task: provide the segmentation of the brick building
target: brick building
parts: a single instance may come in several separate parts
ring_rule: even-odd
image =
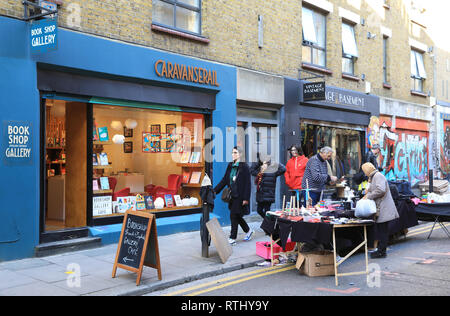
[[[390,179],[408,180],[414,184],[426,180],[430,157],[434,161],[434,151],[430,149],[430,137],[440,142],[442,133],[430,136],[433,121],[432,95],[443,102],[448,72],[436,79],[431,38],[423,21],[423,9],[413,1],[351,0],[307,0],[299,1],[171,0],[135,1],[53,0],[58,9],[57,24],[59,28],[57,51],[33,54],[28,44],[30,22],[25,22],[22,1],[0,0],[0,28],[11,44],[0,48],[0,68],[10,75],[1,79],[5,111],[4,126],[17,121],[33,127],[32,159],[25,163],[15,160],[1,165],[0,173],[30,180],[25,183],[14,183],[2,192],[16,202],[6,202],[5,209],[18,208],[18,213],[0,214],[6,218],[0,226],[0,260],[32,255],[36,246],[53,238],[57,240],[77,235],[60,233],[59,226],[73,232],[77,229],[113,242],[117,237],[122,216],[113,210],[111,214],[100,207],[99,190],[95,190],[96,172],[86,163],[75,167],[84,178],[71,181],[75,188],[63,193],[76,196],[56,199],[52,196],[48,182],[70,159],[68,152],[62,157],[50,157],[49,148],[62,148],[60,136],[58,146],[49,146],[48,132],[61,129],[47,124],[51,119],[58,123],[58,108],[74,114],[73,107],[82,105],[85,117],[66,127],[68,131],[78,124],[105,124],[107,116],[116,124],[107,126],[112,139],[114,127],[135,120],[139,127],[134,132],[126,131],[127,150],[109,152],[114,175],[123,169],[143,176],[146,193],[154,189],[151,185],[169,188],[168,174],[210,171],[214,185],[221,179],[230,158],[229,147],[238,144],[244,148],[247,161],[255,162],[258,153],[269,153],[275,161],[285,163],[288,158],[286,147],[298,142],[309,155],[325,144],[336,150],[332,171],[349,177],[358,169],[368,146],[378,142],[382,148],[381,164]],[[162,153],[142,155],[146,143],[149,151],[170,150],[167,144],[155,148],[151,139],[152,133],[165,134],[172,125],[189,127],[193,132],[214,126],[221,137],[215,137],[215,160],[195,166],[163,164]],[[200,208],[185,204],[177,209],[165,208],[159,213],[158,232],[167,233],[198,229]],[[306,81],[325,81],[326,100],[305,100],[302,88]],[[95,137],[85,133],[82,155],[96,154],[112,145],[95,143]],[[62,200],[76,211],[66,211],[62,227],[60,213],[54,222],[48,220],[49,205],[60,205]],[[229,222],[227,207],[218,198],[214,212],[222,224]],[[184,183],[182,195],[197,196],[196,183]],[[148,115],[148,131],[140,129],[139,110]],[[286,193],[284,181],[280,179],[276,205],[280,205],[281,196]],[[150,170],[141,165],[151,156],[156,167]],[[109,111],[113,108],[122,116],[112,119]],[[167,124],[151,121],[158,116]],[[440,119],[444,125],[448,121],[446,115]],[[24,199],[23,192],[33,192]],[[8,134],[3,127],[2,139]],[[204,145],[194,142],[202,150]]]

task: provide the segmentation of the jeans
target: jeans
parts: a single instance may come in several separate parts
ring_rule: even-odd
[[[321,194],[322,192],[309,191],[309,196],[312,200],[312,206],[315,206],[320,200]],[[302,190],[302,197],[303,201],[302,204],[305,208],[306,206],[307,199],[306,196],[306,191]]]

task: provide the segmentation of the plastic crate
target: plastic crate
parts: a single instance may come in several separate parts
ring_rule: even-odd
[[[256,242],[256,254],[261,257],[265,259],[271,259],[271,253],[270,242]],[[273,246],[273,255],[274,253],[273,259],[276,259],[280,256],[276,255],[283,252],[288,252],[294,250],[296,244],[295,242],[291,242],[289,238],[286,244],[286,251],[282,251],[284,250],[279,245],[275,243]]]

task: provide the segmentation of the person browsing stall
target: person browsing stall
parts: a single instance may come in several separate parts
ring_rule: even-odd
[[[307,193],[314,207],[320,200],[323,191],[326,184],[336,183],[339,179],[335,176],[328,174],[328,169],[327,160],[332,157],[333,151],[330,147],[323,147],[317,155],[311,157],[308,162],[306,166],[302,182],[302,189],[303,206],[307,207],[306,206],[307,200]]]
[[[373,237],[369,239],[373,242],[373,238],[379,241],[378,246],[378,250],[372,253],[371,254],[371,258],[384,258],[387,256],[386,252],[388,239],[389,237],[388,226],[389,222],[399,217],[399,215],[390,191],[389,185],[384,175],[376,169],[372,163],[366,163],[362,165],[363,173],[369,178],[370,185],[366,194],[362,199],[369,199],[375,201],[376,207],[376,223],[372,232]]]
[[[286,171],[285,166],[281,164],[272,162],[270,156],[265,156],[258,154],[258,162],[253,163],[250,171],[251,175],[255,177],[256,193],[257,211],[260,216],[264,219],[267,211],[270,211],[271,205],[275,202],[275,198],[276,186],[277,177],[283,175]]]
[[[289,160],[286,165],[286,171],[284,175],[285,177],[285,182],[289,189],[289,190],[294,191],[293,194],[295,194],[295,190],[302,190],[302,181],[308,159],[304,155],[301,147],[297,145],[291,145],[288,150],[291,158]]]
[[[244,241],[250,241],[254,232],[248,225],[243,217],[248,211],[249,204],[251,193],[251,178],[249,168],[247,164],[241,160],[242,150],[238,147],[234,147],[232,151],[232,161],[228,165],[224,176],[217,186],[213,189],[217,195],[227,186],[231,189],[231,200],[227,203],[230,211],[231,230],[229,240],[230,245],[235,245],[238,231],[239,224],[246,234]]]

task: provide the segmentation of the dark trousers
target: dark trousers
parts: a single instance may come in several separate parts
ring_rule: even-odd
[[[270,202],[258,202],[257,205],[257,212],[264,220],[266,213],[266,212],[270,211],[270,208],[272,203]]]
[[[235,213],[230,213],[231,227],[230,238],[233,239],[237,239],[238,227],[240,225],[244,232],[248,233],[250,229],[248,225],[244,219],[243,218],[243,214]]]
[[[368,234],[369,246],[372,247],[374,246],[374,241],[378,239],[378,247],[377,247],[380,252],[386,252],[389,236],[388,226],[389,222],[384,222],[386,223],[376,223],[368,230]]]

